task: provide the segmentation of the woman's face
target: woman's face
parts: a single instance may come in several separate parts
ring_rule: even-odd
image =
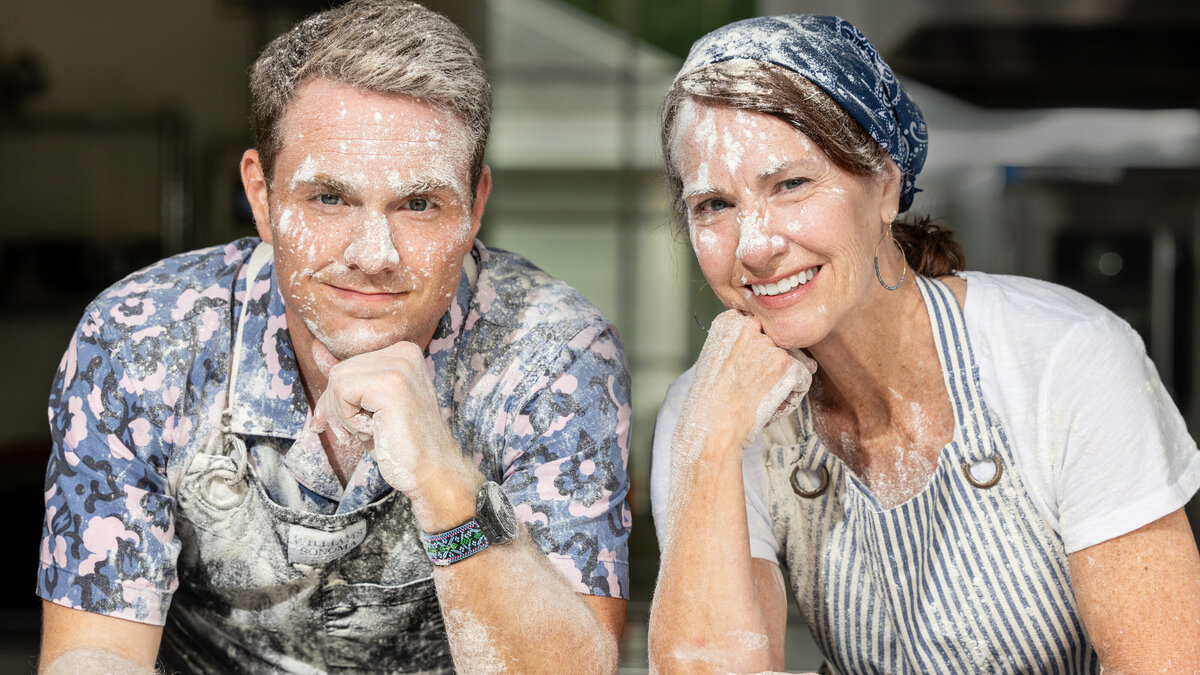
[[[855,176],[835,166],[815,144],[780,119],[759,113],[706,105],[689,98],[679,109],[672,148],[679,165],[690,238],[705,278],[724,305],[753,315],[761,321],[765,332],[779,347],[811,347],[839,328],[852,329],[844,320],[862,314],[867,305],[883,298],[872,267],[876,244],[898,212],[899,182],[894,168],[885,179]],[[889,281],[899,276],[900,266],[889,264],[884,253],[898,254],[894,246],[880,247],[881,271]]]

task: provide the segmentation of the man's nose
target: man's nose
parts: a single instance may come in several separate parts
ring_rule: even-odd
[[[371,213],[355,229],[353,241],[345,249],[346,266],[357,268],[368,274],[378,273],[399,264],[400,260],[398,252],[393,242],[391,228],[385,215],[381,213]]]

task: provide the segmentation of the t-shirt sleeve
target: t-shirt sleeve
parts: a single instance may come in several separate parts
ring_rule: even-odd
[[[539,375],[538,382],[506,425],[504,457],[504,487],[535,543],[579,593],[628,599],[628,537],[632,519],[626,500],[630,484],[627,470],[631,420],[630,379],[619,341],[610,327],[589,327],[567,342],[550,370]]]
[[[1184,506],[1200,485],[1200,454],[1136,332],[1117,316],[1107,313],[1077,325],[1059,343],[1040,386],[1042,447],[1061,447],[1062,461],[1055,480],[1062,537],[1068,554],[1130,532]]]
[[[53,444],[45,481],[45,515],[40,549],[37,593],[41,598],[68,607],[161,626],[177,583],[175,567],[179,546],[174,534],[174,504],[162,473],[163,459],[157,450],[165,433],[157,418],[170,415],[160,391],[148,394],[146,389],[162,388],[163,362],[146,359],[137,367],[122,367],[120,354],[98,340],[104,319],[120,321],[121,316],[105,317],[93,314],[83,319],[61,362],[51,390],[49,418]]]
[[[780,545],[773,529],[767,503],[768,491],[768,482],[766,470],[766,462],[768,449],[763,438],[759,436],[748,446],[743,455],[743,480],[750,541],[751,557],[767,560],[778,564],[780,560]]]
[[[660,551],[665,547],[665,536],[669,523],[670,476],[671,466],[670,443],[678,419],[694,372],[690,370],[679,377],[668,389],[657,415],[653,435],[650,474],[650,492],[652,512]]]
[[[670,443],[693,377],[693,371],[688,370],[670,386],[659,411],[654,431],[651,465],[651,491],[652,513],[655,522],[660,551],[664,544],[664,534],[668,526],[670,475]],[[766,443],[759,436],[743,452],[743,477],[751,556],[778,563],[780,546],[772,528],[767,504]]]

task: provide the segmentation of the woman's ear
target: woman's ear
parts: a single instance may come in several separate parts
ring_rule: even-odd
[[[879,205],[881,222],[890,224],[895,221],[898,216],[901,191],[901,173],[893,160],[888,156],[885,168],[879,179],[880,198]]]

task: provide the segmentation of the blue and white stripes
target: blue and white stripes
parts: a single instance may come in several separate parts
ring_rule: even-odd
[[[980,392],[978,372],[957,301],[944,283],[917,277],[929,314],[956,423],[954,439],[943,449],[929,486],[894,509],[883,508],[843,463],[823,446],[813,429],[812,412],[806,401],[800,408],[794,443],[774,445],[768,453],[769,502],[776,535],[786,553],[784,560],[799,607],[834,671],[852,673],[1099,672],[1099,661],[1086,638],[1072,592],[1064,545],[1026,494],[1002,429],[989,417]],[[794,467],[829,472],[830,488],[814,499],[799,498],[788,483]],[[984,490],[971,485],[964,474],[963,461],[991,473],[993,453],[1002,461],[1004,472],[996,486]]]

